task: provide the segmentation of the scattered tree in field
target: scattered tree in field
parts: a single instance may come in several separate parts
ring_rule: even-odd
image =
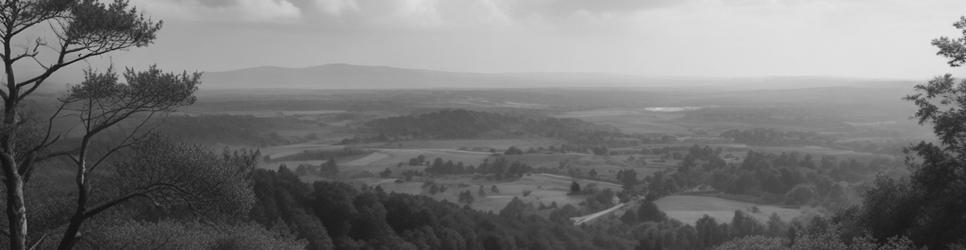
[[[499,214],[501,217],[519,219],[523,218],[524,214],[529,206],[515,196],[504,208],[500,210]]]
[[[471,204],[474,200],[472,193],[468,190],[459,193],[458,201],[461,203]]]
[[[301,176],[313,175],[313,173],[317,171],[317,169],[310,165],[306,164],[299,164],[296,168],[295,173],[296,175]]]
[[[772,213],[767,222],[766,227],[766,235],[774,237],[781,237],[783,232],[787,231],[788,226],[785,222],[781,220],[777,213]]]
[[[634,225],[640,222],[639,221],[637,214],[634,210],[627,210],[620,218],[622,222],[628,225]]]
[[[785,201],[792,205],[803,205],[807,204],[815,198],[816,194],[815,187],[811,185],[803,185],[801,184],[796,186],[786,194]]]
[[[624,185],[625,188],[629,188],[637,184],[638,184],[639,180],[637,178],[637,172],[633,170],[629,169],[624,169],[626,170],[621,170],[617,173],[617,177],[616,177],[619,182]]]
[[[764,227],[755,219],[746,214],[740,210],[736,210],[733,217],[731,222],[729,231],[732,237],[741,237],[753,235],[759,235],[764,233]]]
[[[320,166],[320,175],[322,176],[329,177],[333,177],[338,175],[339,171],[339,169],[335,160],[330,158],[330,159]]]
[[[572,181],[572,183],[570,187],[570,194],[572,195],[581,193],[581,187],[576,181]]]
[[[517,155],[525,153],[520,149],[514,146],[510,146],[504,153],[506,155]]]
[[[660,210],[652,201],[648,200],[644,200],[641,204],[637,211],[637,216],[640,221],[645,222],[651,221],[652,222],[659,222],[667,219],[665,213]]]

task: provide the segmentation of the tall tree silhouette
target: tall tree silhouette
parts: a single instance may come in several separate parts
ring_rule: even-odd
[[[937,138],[937,142],[921,142],[907,149],[910,154],[909,164],[913,174],[908,178],[896,180],[882,177],[877,181],[875,187],[866,193],[864,206],[858,210],[857,224],[880,240],[907,234],[916,244],[941,249],[953,244],[966,245],[966,192],[966,80],[954,79],[951,74],[945,74],[915,87],[916,93],[903,98],[912,102],[919,108],[915,115],[921,125],[931,125]],[[939,49],[938,55],[948,58],[949,66],[960,67],[966,60],[966,16],[953,25],[963,33],[959,38],[940,37],[932,42]]]
[[[4,85],[0,90],[0,98],[3,102],[3,117],[0,126],[0,168],[3,172],[9,235],[9,248],[15,250],[26,249],[28,245],[28,226],[24,187],[36,162],[50,157],[46,149],[60,137],[50,135],[49,130],[39,129],[24,115],[24,101],[49,79],[55,73],[71,65],[89,58],[128,48],[148,46],[155,38],[162,24],[146,18],[129,5],[126,0],[116,0],[109,3],[93,0],[13,0],[0,3],[0,43],[3,49],[0,55],[5,72]],[[34,63],[43,71],[35,75],[20,75],[13,69]],[[38,30],[43,30],[51,36],[36,35]]]

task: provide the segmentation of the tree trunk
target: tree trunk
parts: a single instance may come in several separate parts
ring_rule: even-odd
[[[27,249],[27,236],[28,228],[25,203],[24,185],[24,181],[20,172],[16,157],[16,133],[17,119],[16,104],[11,97],[4,104],[3,133],[0,137],[0,141],[2,149],[0,153],[0,161],[5,179],[4,181],[6,192],[6,210],[8,222],[9,236],[9,245],[11,250],[23,250]],[[6,69],[10,69],[8,64]],[[12,72],[7,75],[11,76]]]
[[[84,136],[78,159],[79,167],[75,181],[76,186],[77,184],[78,196],[76,202],[75,212],[71,219],[67,229],[64,234],[59,244],[58,249],[63,250],[68,250],[73,248],[78,238],[81,226],[86,218],[85,214],[87,210],[87,205],[89,193],[86,183],[87,168],[86,159],[86,151],[89,141],[89,137]]]
[[[27,233],[27,224],[26,211],[24,199],[24,187],[21,177],[16,173],[9,173],[17,171],[15,167],[13,171],[10,171],[10,166],[7,166],[6,194],[7,198],[7,217],[9,222],[10,244],[10,249],[18,250],[22,250],[26,249]]]
[[[82,211],[79,213],[75,213],[72,217],[70,223],[68,227],[64,233],[63,237],[59,244],[58,249],[61,250],[68,250],[73,248],[77,241],[79,234],[80,227],[85,219]]]
[[[6,128],[6,134],[2,136],[3,145],[3,149],[0,153],[0,161],[5,179],[4,181],[6,194],[6,210],[8,222],[10,249],[17,250],[22,250],[26,249],[27,233],[27,222],[24,192],[24,184],[22,176],[19,172],[18,165],[16,160],[13,141],[15,133],[11,127],[16,125],[14,119],[7,119],[7,117],[13,117],[9,109],[5,113],[4,124]]]
[[[3,61],[5,73],[7,98],[3,104],[2,132],[0,133],[0,162],[5,179],[6,199],[6,209],[8,221],[9,237],[9,245],[11,250],[27,250],[27,221],[24,188],[24,180],[16,159],[16,150],[17,122],[19,95],[16,86],[16,80],[11,57],[11,46],[12,34],[8,34],[11,29],[7,27],[5,36],[3,40]]]

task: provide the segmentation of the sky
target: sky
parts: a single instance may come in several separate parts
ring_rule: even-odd
[[[131,0],[133,4],[153,18],[163,20],[165,24],[155,44],[102,58],[118,64],[139,67],[154,64],[172,70],[222,71],[261,66],[303,67],[334,63],[342,63],[470,72],[594,72],[657,76],[722,77],[818,76],[890,79],[927,79],[943,73],[958,71],[948,67],[930,44],[935,37],[960,35],[951,25],[961,16],[966,15],[966,1],[962,0]]]

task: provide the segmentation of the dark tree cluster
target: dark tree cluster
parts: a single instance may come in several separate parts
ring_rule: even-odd
[[[532,167],[524,163],[517,161],[512,162],[503,157],[493,160],[487,159],[478,166],[465,165],[461,162],[444,161],[440,158],[436,158],[428,165],[424,171],[429,174],[439,175],[480,174],[490,176],[495,179],[500,180],[521,178],[523,175],[533,171]],[[409,162],[419,161],[416,157]]]
[[[338,175],[340,171],[338,166],[335,160],[330,159],[325,162],[321,164],[317,165],[305,164],[299,164],[295,169],[296,175],[301,176],[311,176],[334,177]],[[287,167],[284,163],[279,168]]]
[[[613,190],[609,189],[598,190],[597,188],[594,187],[590,188],[583,188],[580,194],[588,195],[584,202],[582,204],[590,211],[598,211],[606,209],[616,205],[615,200],[616,194]]]
[[[815,132],[791,131],[782,131],[774,129],[764,128],[754,128],[745,130],[735,129],[729,130],[721,133],[720,136],[726,138],[734,140],[735,142],[752,145],[828,145],[834,142],[834,137],[821,135]]]
[[[318,182],[310,186],[303,184],[288,170],[282,169],[277,172],[258,170],[255,174],[255,192],[258,200],[251,213],[252,219],[265,226],[287,231],[308,242],[308,249],[544,249],[628,249],[632,242],[597,232],[589,231],[518,212],[526,206],[520,202],[497,215],[480,212],[451,203],[437,201],[427,197],[383,192],[379,189],[360,189],[341,183]]]
[[[677,169],[662,171],[643,179],[650,197],[659,197],[696,187],[710,187],[715,191],[733,194],[755,196],[767,202],[782,202],[792,205],[821,204],[833,208],[850,205],[847,196],[850,187],[841,185],[839,182],[862,183],[878,172],[894,168],[902,163],[896,161],[879,158],[862,162],[854,159],[841,160],[828,156],[817,159],[810,154],[789,153],[773,154],[749,151],[740,163],[729,164],[719,157],[720,150],[714,150],[707,146],[693,145],[684,155]],[[628,185],[631,178],[621,181]]]
[[[505,152],[504,150],[504,155],[519,155],[524,153],[523,150],[520,149],[514,146],[510,146]]]
[[[356,156],[365,155],[370,153],[370,151],[364,150],[360,150],[349,147],[345,147],[339,150],[305,150],[301,152],[289,155],[273,158],[266,156],[264,160],[274,162],[297,161],[327,160],[337,158]]]
[[[563,144],[558,146],[550,146],[546,148],[542,147],[532,148],[527,149],[525,153],[588,153],[598,155],[610,155],[614,153],[609,150],[608,146],[597,145],[575,144]]]
[[[559,138],[578,145],[607,146],[632,146],[650,142],[660,142],[668,140],[668,136],[658,135],[627,135],[612,127],[594,124],[577,119],[544,117],[528,117],[516,115],[457,109],[453,110],[442,110],[434,112],[377,119],[366,122],[364,126],[366,130],[379,136],[366,139],[362,138],[345,142],[380,141],[417,138],[424,139],[466,139],[490,137],[510,137],[514,138],[529,137],[540,137]]]

